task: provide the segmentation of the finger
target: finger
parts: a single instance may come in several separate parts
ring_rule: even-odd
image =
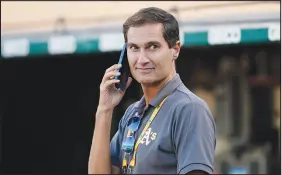
[[[107,73],[106,73],[103,78],[102,81],[102,83],[104,83],[109,80],[114,78],[116,76],[120,76],[120,72],[112,71]]]
[[[120,64],[115,64],[110,67],[105,71],[106,73],[109,72],[116,70],[122,67],[122,65]]]
[[[117,79],[118,80],[114,79],[112,79],[107,81],[106,81],[103,86],[106,88],[107,88],[112,85],[116,83],[119,83],[121,81]]]

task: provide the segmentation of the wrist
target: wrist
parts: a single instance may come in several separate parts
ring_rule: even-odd
[[[97,109],[97,113],[108,113],[113,112],[114,108],[109,107],[105,106],[99,105]]]
[[[102,118],[100,117],[105,118],[111,118],[113,113],[113,111],[114,109],[102,106],[98,106],[96,114],[96,119],[98,118]]]

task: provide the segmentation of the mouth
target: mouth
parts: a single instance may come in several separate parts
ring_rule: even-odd
[[[150,70],[155,68],[135,68],[138,70]]]
[[[141,73],[149,73],[153,70],[155,69],[153,68],[136,68],[137,71]]]
[[[138,67],[135,69],[145,70],[149,69],[153,69],[155,68],[147,67]]]

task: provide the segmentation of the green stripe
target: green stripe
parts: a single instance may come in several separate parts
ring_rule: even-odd
[[[193,32],[189,33],[184,33],[184,46],[195,46],[208,45],[208,39],[207,41],[208,35],[208,33],[206,32]]]
[[[48,54],[48,46],[47,42],[31,42],[30,45],[30,53],[28,54],[32,55],[47,54]]]
[[[269,41],[268,36],[268,28],[263,28],[259,29],[243,29],[241,32],[241,43],[250,43],[263,42],[267,42]]]
[[[87,39],[85,40],[79,40],[77,44],[76,53],[85,53],[98,52],[99,50],[99,40],[97,39]]]

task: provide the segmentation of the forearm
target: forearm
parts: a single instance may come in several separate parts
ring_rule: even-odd
[[[96,119],[94,132],[92,142],[88,166],[88,173],[91,174],[111,174],[111,167],[110,146],[110,138],[111,122],[112,118],[113,110],[110,110],[98,109],[96,115]]]

